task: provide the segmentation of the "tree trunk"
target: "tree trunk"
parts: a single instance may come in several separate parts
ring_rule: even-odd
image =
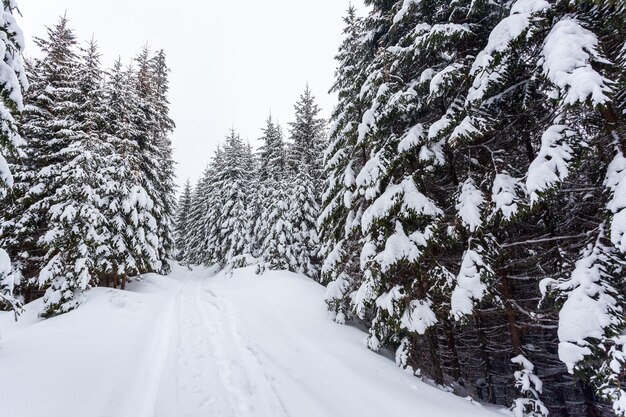
[[[510,301],[512,298],[511,280],[504,274],[501,279],[502,287],[502,294],[504,299],[505,311],[513,349],[513,355],[517,356],[522,353],[522,347],[520,329],[517,323],[516,312]]]

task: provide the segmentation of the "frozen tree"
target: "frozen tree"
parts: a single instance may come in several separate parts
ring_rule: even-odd
[[[167,99],[168,85],[167,75],[169,71],[165,61],[165,54],[161,50],[153,57],[148,46],[144,46],[135,58],[136,69],[132,76],[138,107],[135,120],[137,136],[136,140],[139,146],[142,177],[142,186],[152,203],[150,209],[155,221],[157,267],[158,271],[165,272],[169,270],[168,259],[172,254],[174,244],[173,237],[174,211],[175,206],[174,165],[172,158],[171,142],[169,135],[175,127],[169,116],[169,103]]]
[[[258,169],[259,173],[259,180],[262,182],[268,179],[278,180],[285,177],[286,167],[286,151],[281,128],[279,124],[273,121],[271,114],[266,121],[266,125],[263,131],[262,137],[258,139],[263,143],[259,148],[257,152],[259,165]]]
[[[145,181],[142,174],[142,161],[137,120],[140,116],[139,102],[134,87],[134,75],[131,69],[124,69],[122,64],[118,59],[110,72],[105,94],[106,109],[104,115],[106,124],[105,133],[106,139],[110,146],[110,153],[106,170],[107,184],[105,195],[109,234],[109,252],[105,259],[112,277],[112,285],[124,287],[127,280],[139,273],[157,270],[159,266],[157,257],[158,245],[156,230],[156,220],[153,214],[153,203],[144,186]]]
[[[283,178],[266,180],[263,185],[265,189],[264,198],[262,204],[263,208],[256,233],[260,244],[260,257],[257,269],[259,273],[263,272],[267,269],[272,270],[290,270],[295,271],[297,266],[297,259],[295,253],[294,228],[289,215],[290,190],[286,187],[287,183]]]
[[[176,226],[175,230],[176,236],[177,259],[181,260],[185,258],[186,235],[190,225],[190,217],[192,206],[192,198],[191,185],[189,180],[187,180],[184,187],[177,206],[178,213],[176,219]]]
[[[288,222],[292,228],[291,232],[293,236],[291,247],[295,263],[291,266],[293,270],[318,280],[319,270],[318,262],[319,242],[317,220],[319,213],[315,183],[306,170],[297,173],[295,178],[288,183],[289,187],[285,202],[289,205],[287,216]]]
[[[153,139],[157,146],[158,156],[158,175],[155,186],[156,190],[156,200],[161,207],[157,221],[157,230],[159,239],[161,260],[163,265],[162,272],[168,272],[167,259],[173,256],[174,243],[175,209],[176,205],[175,194],[175,164],[170,136],[176,126],[169,113],[169,78],[170,69],[167,64],[165,51],[160,48],[150,59],[150,70],[152,78],[153,89],[151,100],[155,110],[155,130]]]
[[[2,97],[2,108],[0,112],[0,198],[5,197],[8,188],[13,187],[13,178],[6,157],[21,157],[19,149],[25,143],[18,132],[16,116],[25,109],[22,94],[23,90],[29,88],[21,53],[25,46],[24,36],[16,21],[13,13],[18,9],[14,0],[4,0],[0,25],[2,36],[1,42],[3,54],[0,64],[2,68],[0,80],[0,89]],[[18,274],[13,268],[7,252],[0,246],[0,308],[7,308],[17,313],[20,309],[20,304],[14,295],[15,286],[18,279]]]
[[[329,132],[329,143],[324,155],[324,180],[320,215],[318,220],[321,236],[320,257],[322,261],[321,270],[321,281],[328,283],[327,300],[330,315],[339,323],[343,323],[352,316],[353,311],[351,303],[352,296],[358,287],[361,276],[359,254],[361,250],[360,223],[362,196],[356,193],[356,174],[367,161],[368,153],[363,143],[357,144],[357,128],[365,102],[360,99],[360,91],[366,76],[365,68],[372,57],[371,41],[366,35],[363,19],[357,16],[355,10],[352,6],[344,19],[345,25],[343,42],[336,57],[338,64],[336,79],[331,91],[337,93],[339,101],[332,114]]]
[[[252,224],[248,214],[249,194],[248,186],[252,172],[252,156],[250,148],[244,144],[241,138],[233,129],[227,137],[223,147],[221,166],[217,172],[218,178],[216,185],[215,205],[216,215],[212,220],[215,227],[213,233],[208,233],[209,242],[208,246],[214,260],[223,266],[236,267],[248,265],[251,246],[251,236]]]
[[[99,267],[98,258],[106,234],[105,219],[100,211],[102,178],[102,140],[99,128],[102,109],[101,78],[97,50],[92,42],[80,59],[75,52],[76,38],[68,26],[68,20],[64,17],[53,28],[48,29],[48,38],[38,38],[37,43],[46,56],[34,64],[37,82],[32,86],[38,90],[26,112],[24,130],[28,138],[27,153],[29,157],[24,164],[23,177],[30,187],[23,198],[27,202],[18,222],[42,250],[41,270],[38,274],[39,285],[46,288],[43,315],[48,316],[71,310],[80,304],[83,292],[92,285]]]
[[[295,113],[295,121],[290,124],[290,138],[291,142],[288,157],[291,168],[295,173],[305,169],[312,179],[318,180],[321,177],[322,163],[322,155],[325,144],[325,122],[319,116],[320,108],[316,103],[307,83],[305,90],[300,97],[299,101],[294,105]],[[315,190],[320,189],[317,183]]]
[[[288,201],[286,151],[280,126],[273,121],[271,115],[267,119],[261,140],[263,144],[258,151],[258,188],[256,194],[256,201],[257,215],[253,232],[256,248],[259,259],[258,272],[262,272],[267,269],[290,270],[295,263],[292,253],[293,247],[292,225],[288,221]]]

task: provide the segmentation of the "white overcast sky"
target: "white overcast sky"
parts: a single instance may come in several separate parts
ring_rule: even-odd
[[[147,41],[154,48],[166,50],[172,71],[170,99],[172,116],[177,125],[173,140],[178,168],[178,183],[182,184],[188,176],[193,182],[199,177],[215,148],[233,125],[254,146],[270,110],[285,130],[293,115],[293,105],[308,82],[323,109],[323,117],[329,116],[336,99],[326,93],[332,84],[335,65],[333,58],[341,41],[342,20],[350,0],[36,0],[20,0],[18,4],[23,15],[19,21],[29,41],[26,56],[38,54],[30,38],[45,35],[45,26],[52,26],[66,10],[71,26],[82,41],[95,37],[100,45],[104,64],[108,67],[119,55],[127,63]],[[361,0],[352,0],[361,10]]]

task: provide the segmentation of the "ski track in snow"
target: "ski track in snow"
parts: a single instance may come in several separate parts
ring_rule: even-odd
[[[146,377],[144,387],[145,396],[138,405],[139,409],[134,415],[140,417],[169,417],[173,416],[188,417],[289,417],[270,381],[266,376],[250,342],[243,337],[237,327],[236,316],[231,305],[214,294],[203,281],[190,272],[180,289],[171,301],[165,317],[161,319],[164,323],[154,344],[154,350],[150,355],[151,371]]]

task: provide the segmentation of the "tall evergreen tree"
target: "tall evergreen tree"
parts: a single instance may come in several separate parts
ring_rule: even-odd
[[[175,162],[173,158],[173,150],[170,136],[176,126],[169,114],[169,78],[170,69],[167,65],[165,51],[161,48],[150,58],[150,67],[153,81],[153,90],[152,99],[155,110],[155,139],[158,149],[158,159],[159,163],[158,178],[156,185],[159,203],[162,207],[161,216],[158,222],[158,232],[162,261],[164,265],[163,272],[168,272],[167,259],[173,256],[174,242],[174,222],[176,202],[174,193],[175,187]]]
[[[25,196],[26,206],[18,222],[45,252],[41,259],[41,270],[38,277],[40,286],[46,288],[43,316],[50,316],[70,310],[80,304],[83,292],[92,285],[98,256],[105,231],[105,220],[99,209],[100,197],[98,193],[101,182],[100,139],[98,132],[101,82],[97,52],[92,44],[81,61],[75,53],[76,40],[64,16],[53,28],[48,29],[48,37],[36,40],[46,58],[35,62],[37,83],[33,86],[39,90],[26,114],[24,127],[28,142],[26,150],[30,157],[26,161],[24,179],[30,187]],[[38,228],[32,226],[46,225]]]
[[[104,134],[109,145],[108,164],[105,173],[107,180],[105,195],[109,234],[108,252],[104,258],[112,277],[112,286],[124,286],[127,279],[137,274],[158,269],[156,222],[152,209],[153,203],[144,187],[144,178],[142,174],[142,160],[140,146],[137,139],[140,134],[137,119],[141,117],[138,98],[134,89],[134,74],[132,69],[124,69],[121,61],[117,60],[110,72],[105,94],[106,109],[104,113],[106,127]]]
[[[147,193],[152,203],[151,211],[155,220],[156,244],[157,250],[156,255],[158,260],[157,271],[167,272],[169,268],[167,259],[172,255],[173,243],[173,211],[175,206],[174,193],[174,165],[171,154],[171,143],[169,135],[175,126],[168,115],[169,105],[167,98],[168,87],[167,76],[169,70],[166,65],[164,52],[160,51],[155,57],[151,56],[148,46],[144,46],[135,59],[137,69],[134,75],[134,82],[139,108],[135,122],[138,135],[136,139],[139,146],[141,158],[141,171],[143,175],[143,187]]]
[[[318,117],[320,110],[307,84],[306,89],[295,106],[295,121],[290,124],[290,130],[291,142],[288,156],[293,177],[289,185],[292,191],[289,207],[289,223],[293,227],[292,232],[294,236],[293,252],[296,262],[292,270],[309,274],[313,278],[317,279],[319,274],[319,262],[318,258],[319,246],[317,223],[322,185],[323,157],[323,150],[325,146],[325,121]]]
[[[285,176],[286,166],[286,151],[281,128],[279,124],[273,121],[271,114],[266,121],[266,126],[263,130],[263,135],[259,140],[264,143],[259,147],[257,152],[258,156],[259,170],[259,180],[264,181],[270,178],[276,180],[281,179]]]
[[[216,227],[215,233],[209,233],[209,247],[213,252],[213,258],[226,267],[240,267],[248,264],[251,250],[251,234],[252,226],[248,211],[250,198],[248,187],[252,173],[250,165],[252,161],[251,149],[245,145],[239,135],[233,129],[227,137],[223,149],[222,169],[218,170],[217,195],[216,207],[219,211],[214,219]]]
[[[299,171],[293,180],[287,182],[290,194],[282,196],[283,202],[288,205],[287,223],[291,228],[290,232],[292,236],[290,244],[290,250],[294,258],[290,270],[304,274],[313,279],[319,279],[319,240],[317,222],[319,211],[318,199],[315,187],[315,182],[306,170]],[[285,186],[279,183],[278,187]]]
[[[187,231],[190,225],[190,216],[192,205],[192,198],[191,185],[189,180],[187,180],[184,187],[177,206],[178,214],[176,220],[176,226],[175,230],[176,236],[177,260],[181,260],[185,258],[185,251]]]
[[[263,272],[267,269],[274,270],[295,270],[297,263],[294,244],[293,226],[290,221],[289,204],[290,197],[286,185],[286,181],[282,178],[268,178],[262,185],[264,191],[262,204],[263,208],[261,215],[257,223],[256,234],[260,248],[260,257],[256,272]]]
[[[294,107],[295,113],[295,121],[290,123],[290,137],[289,162],[293,171],[298,172],[305,169],[313,179],[320,179],[322,168],[322,156],[325,145],[325,121],[319,117],[320,108],[316,103],[313,95],[307,83],[305,90]],[[316,183],[316,189],[320,188]]]
[[[197,265],[204,262],[203,256],[207,253],[206,241],[207,242],[206,230],[204,221],[208,211],[208,203],[210,199],[209,189],[211,168],[207,167],[204,171],[202,176],[197,182],[191,195],[191,203],[190,212],[188,216],[188,226],[184,233],[184,241],[182,250],[184,255],[183,262]],[[219,149],[215,153],[219,153]]]
[[[368,154],[362,143],[357,143],[357,129],[366,103],[360,97],[360,91],[367,77],[366,68],[373,55],[374,48],[370,38],[366,36],[366,29],[362,18],[357,17],[355,7],[350,7],[345,18],[344,40],[336,57],[339,65],[335,75],[336,79],[331,91],[338,94],[338,103],[332,115],[329,133],[329,144],[324,156],[324,189],[322,195],[322,209],[319,219],[322,240],[321,253],[324,260],[321,269],[323,282],[328,282],[327,299],[329,311],[337,322],[342,323],[352,316],[351,296],[358,287],[361,275],[359,255],[361,250],[360,218],[362,197],[354,193],[356,174],[367,161]]]
[[[254,252],[259,258],[259,272],[269,269],[290,269],[293,259],[291,252],[292,233],[291,226],[288,222],[288,210],[286,182],[287,168],[286,151],[280,126],[274,123],[270,114],[263,130],[263,136],[259,139],[263,144],[258,151],[258,175],[259,185],[255,194],[256,200],[257,214],[253,232],[256,247]]]
[[[2,48],[4,55],[0,64],[2,76],[0,80],[0,94],[2,98],[2,112],[0,112],[0,198],[6,198],[7,188],[13,187],[13,178],[6,158],[20,158],[19,149],[24,143],[18,130],[16,117],[24,108],[22,92],[29,87],[21,54],[25,46],[23,34],[15,19],[13,14],[17,7],[15,0],[4,0],[2,12],[0,16],[0,33],[2,33]],[[7,252],[0,245],[0,309],[9,309],[19,313],[20,304],[16,298],[14,292],[18,277],[18,272],[14,270]]]

